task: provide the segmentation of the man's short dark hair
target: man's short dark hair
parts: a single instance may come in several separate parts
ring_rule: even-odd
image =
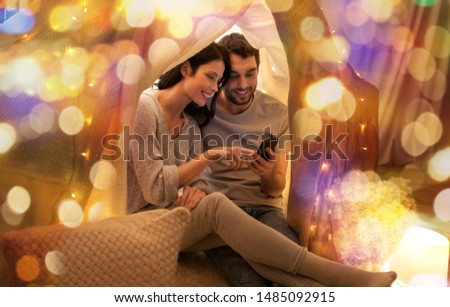
[[[254,56],[258,67],[260,62],[259,50],[251,46],[242,34],[238,33],[232,33],[225,36],[217,43],[222,47],[223,47],[228,54],[234,53],[240,56],[245,59],[249,57]]]

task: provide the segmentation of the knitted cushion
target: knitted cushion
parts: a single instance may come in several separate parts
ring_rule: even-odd
[[[190,215],[188,210],[180,207],[169,211],[164,209],[143,212],[125,216],[111,218],[90,224],[83,224],[79,227],[73,229],[60,225],[42,226],[29,228],[18,231],[11,231],[3,235],[1,242],[8,272],[8,285],[13,286],[38,285],[73,286],[163,286],[172,284],[174,280],[180,243],[185,225]]]

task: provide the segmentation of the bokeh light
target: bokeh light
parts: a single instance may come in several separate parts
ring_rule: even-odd
[[[15,58],[8,62],[6,69],[6,82],[10,83],[11,88],[21,92],[32,93],[37,92],[39,82],[41,81],[44,75],[41,67],[35,59],[31,57],[19,57]]]
[[[344,88],[341,82],[337,78],[331,77],[326,78],[322,79],[315,83],[309,85],[306,91],[305,98],[307,105],[311,108],[318,111],[322,110],[328,106],[337,102],[341,99],[343,92]]]
[[[64,254],[60,251],[50,251],[45,255],[45,259],[44,259],[47,270],[52,273],[56,275],[61,275],[65,273],[65,266],[64,262],[65,258]]]
[[[17,134],[15,129],[14,128],[14,127],[7,123],[0,123],[0,154],[1,154],[5,153],[11,149],[16,142],[17,138]]]
[[[344,89],[341,96],[343,96],[335,103],[333,103],[326,106],[326,111],[328,116],[333,119],[343,122],[349,120],[353,115],[356,109],[356,100],[354,96],[351,92],[346,89]]]
[[[72,228],[78,227],[82,223],[83,219],[83,211],[79,203],[72,199],[65,199],[58,205],[58,218],[61,223],[66,226]]]
[[[118,63],[116,71],[118,76],[119,80],[125,84],[133,84],[137,83],[144,74],[145,70],[145,62],[140,56],[131,54],[124,57]]]
[[[449,57],[450,53],[450,35],[449,30],[439,26],[432,26],[428,28],[425,37],[425,46],[427,50],[429,50],[432,55],[438,58],[445,58]]]
[[[352,2],[347,6],[346,11],[346,18],[349,23],[353,26],[357,27],[362,25],[368,21],[369,20],[369,16],[364,10],[360,2]]]
[[[426,98],[434,101],[438,101],[442,99],[447,91],[447,76],[440,70],[436,70],[435,74],[428,81],[422,82],[419,84],[421,92]]]
[[[168,24],[168,29],[171,35],[175,38],[179,39],[184,38],[188,36],[193,32],[194,24],[192,19],[190,15],[186,13],[181,13],[181,12],[171,18]]]
[[[442,182],[448,180],[450,177],[450,146],[444,149],[436,152],[433,156],[428,162],[428,173],[430,177],[434,180],[438,182]]]
[[[309,52],[317,61],[322,62],[330,62],[334,63],[339,62],[339,63],[346,62],[350,53],[350,46],[348,42],[344,37],[338,35],[334,35],[329,38],[325,38],[316,43],[312,49]]]
[[[362,0],[361,3],[363,10],[375,21],[381,23],[386,21],[392,16],[394,9],[393,3],[392,0],[379,0],[375,1],[371,0]]]
[[[69,135],[74,135],[80,132],[84,125],[85,119],[84,115],[78,107],[74,106],[71,106],[64,109],[61,113],[59,117],[59,126],[61,130],[65,133]]]
[[[288,11],[292,8],[293,2],[295,0],[282,0],[284,1],[276,0],[267,0],[265,1],[271,11],[275,13],[276,12],[284,12]]]
[[[155,6],[154,1],[133,0],[129,0],[126,6],[126,20],[129,25],[133,27],[146,27],[150,25],[153,21],[155,17]]]
[[[161,38],[154,41],[151,45],[148,52],[148,56],[149,62],[153,65],[158,65],[161,67],[165,67],[169,68],[168,66],[173,64],[173,60],[179,55],[180,51],[180,47],[178,43],[174,40],[169,38]]]
[[[17,261],[16,266],[16,272],[18,277],[22,280],[28,282],[30,282],[34,280],[39,276],[40,272],[40,267],[39,262],[37,258],[31,255],[26,255],[22,257]]]
[[[89,222],[93,222],[102,220],[110,216],[110,213],[107,207],[104,203],[100,202],[95,202],[97,203],[92,204],[87,211],[86,215]]]
[[[403,128],[400,141],[403,148],[410,156],[416,157],[424,153],[428,147],[418,140],[417,134],[422,133],[421,139],[427,139],[427,129],[422,123],[413,122],[408,124]]]
[[[425,173],[423,169],[417,165],[413,164],[408,164],[402,169],[401,173],[401,177],[409,180],[411,188],[414,190],[418,190],[419,189],[424,185],[425,181]]]
[[[101,160],[95,163],[92,167],[90,171],[90,180],[94,187],[100,190],[108,190],[114,187],[117,176],[117,172],[114,166],[109,162]]]
[[[293,119],[296,124],[294,127],[294,133],[297,138],[302,141],[318,135],[319,135],[322,129],[322,119],[320,115],[315,110],[308,108],[302,108],[295,113]]]
[[[439,117],[433,113],[429,112],[424,112],[417,118],[416,122],[422,124],[426,128],[425,131],[420,131],[421,126],[416,124],[415,134],[417,138],[423,145],[427,146],[431,146],[437,143],[440,139],[442,135],[443,131],[443,126]]]
[[[436,215],[441,221],[446,222],[450,221],[450,189],[444,189],[435,197],[433,205],[434,211]]]
[[[60,100],[64,98],[66,89],[61,80],[61,75],[51,75],[46,77],[40,84],[38,91],[39,97],[43,100],[49,102]]]
[[[432,55],[426,49],[420,48],[415,48],[408,54],[407,63],[407,67],[409,72],[416,80],[421,81],[426,81],[432,78],[435,73],[436,69],[436,62]]]
[[[83,22],[83,11],[80,6],[70,5],[72,6],[66,5],[60,5],[62,6],[57,6],[52,9],[49,16],[49,23],[52,30],[56,32],[66,32],[79,30],[82,26]]]
[[[325,31],[325,27],[321,19],[318,18],[313,16],[311,16],[304,19],[303,19],[300,25],[300,31],[304,39],[308,40],[309,41],[317,41],[323,37]]]
[[[414,41],[415,39],[413,34],[409,28],[404,26],[399,26],[392,31],[391,36],[391,42],[393,47],[399,52],[406,52],[410,50],[414,47]]]
[[[195,32],[195,36],[197,40],[203,39],[206,35],[212,35],[210,34],[215,33],[220,34],[223,30],[227,28],[227,24],[226,23],[223,19],[218,17],[213,16],[211,17],[206,17],[201,20],[196,26]]]
[[[51,131],[56,121],[56,115],[54,111],[51,107],[44,103],[40,103],[33,108],[28,116],[28,121],[30,126],[36,133],[41,134]]]
[[[13,186],[15,187],[11,188],[7,194],[7,205],[12,212],[16,214],[22,214],[26,212],[29,208],[31,203],[31,198],[29,192],[24,188],[20,186]]]

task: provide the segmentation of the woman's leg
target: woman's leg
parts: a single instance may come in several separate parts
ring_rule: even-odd
[[[249,216],[221,193],[212,193],[204,198],[196,208],[192,210],[190,219],[186,226],[181,245],[181,251],[193,245],[211,233],[216,233],[231,247],[239,253],[246,259],[262,264],[280,269],[286,272],[305,276],[316,280],[324,285],[333,286],[388,286],[395,280],[396,276],[394,272],[381,272],[377,273],[369,272],[327,260],[309,252],[304,248],[294,243],[276,231]]]

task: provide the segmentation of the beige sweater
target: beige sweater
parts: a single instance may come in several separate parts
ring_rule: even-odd
[[[124,137],[129,149],[129,161],[127,161],[127,207],[128,213],[136,212],[150,205],[160,208],[172,207],[178,196],[178,172],[177,167],[202,153],[201,132],[195,120],[186,114],[184,124],[178,137],[171,139],[164,117],[157,99],[157,90],[147,89],[141,94],[134,124],[130,135]],[[208,193],[210,192],[202,171],[188,186],[194,186]]]

